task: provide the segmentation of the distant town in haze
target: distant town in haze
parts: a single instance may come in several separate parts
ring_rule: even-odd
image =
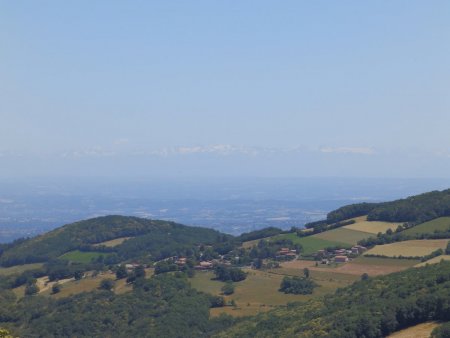
[[[450,185],[450,179],[386,179],[362,178],[358,179],[344,178],[260,178],[158,179],[124,180],[75,178],[65,179],[47,179],[4,182],[0,198],[0,242],[7,242],[17,238],[33,236],[77,220],[106,215],[127,215],[155,219],[169,220],[184,224],[214,228],[223,232],[235,235],[271,226],[287,230],[293,227],[301,228],[306,223],[324,218],[328,212],[343,205],[361,202],[385,201],[437,189],[441,190]]]

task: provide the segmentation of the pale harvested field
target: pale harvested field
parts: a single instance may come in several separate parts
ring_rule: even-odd
[[[323,239],[323,240],[334,241],[340,242],[352,245],[356,245],[360,240],[369,238],[374,235],[371,233],[343,228],[337,228],[313,235],[313,237]]]
[[[34,264],[29,264],[19,265],[11,267],[6,268],[2,267],[0,267],[0,276],[4,276],[23,273],[24,271],[41,268],[44,265],[41,263],[32,263]]]
[[[291,260],[293,261],[289,261],[280,263],[280,266],[284,268],[295,269],[302,269],[306,268],[313,269],[319,269],[321,268],[315,267],[315,261],[303,260]]]
[[[436,240],[413,240],[393,243],[389,244],[381,245],[377,245],[373,248],[366,252],[364,255],[370,254],[375,255],[383,255],[389,257],[396,257],[400,256],[407,257],[423,256],[427,255],[440,248],[445,249],[448,243],[448,239],[440,239]]]
[[[55,283],[61,285],[71,281],[74,281],[74,278],[63,279],[58,281],[59,282],[54,281],[50,282],[48,276],[44,276],[44,277],[37,278],[36,283],[36,284],[39,288],[39,293],[42,293],[48,290],[52,290],[51,289]]]
[[[102,280],[107,278],[114,280],[115,284],[114,291],[117,294],[121,294],[132,290],[132,285],[126,284],[126,279],[116,280],[115,274],[109,271],[107,272],[101,272],[93,278],[92,272],[87,272],[84,278],[78,281],[73,278],[57,281],[61,286],[61,291],[54,295],[51,293],[51,289],[55,282],[50,282],[45,286],[46,279],[48,282],[48,277],[43,277],[41,282],[37,282],[40,287],[39,283],[43,283],[44,286],[41,288],[40,293],[46,295],[56,298],[61,298],[85,292],[89,292],[98,289]],[[146,269],[146,279],[153,275],[154,269]]]
[[[428,323],[423,323],[394,333],[388,336],[387,338],[429,338],[433,329],[440,325],[438,324],[440,323],[432,322],[426,322]]]
[[[393,231],[397,230],[398,225],[401,225],[402,223],[381,222],[377,221],[367,221],[367,216],[362,216],[353,219],[357,222],[356,223],[344,226],[343,228],[375,234],[378,234],[379,232],[384,233],[389,229]]]
[[[93,245],[96,246],[100,246],[113,247],[121,244],[125,241],[134,237],[120,237],[122,238],[118,238],[111,240],[95,244]]]
[[[288,304],[288,302],[306,300],[315,295],[306,295],[308,296],[287,294],[278,291],[282,280],[285,276],[282,274],[275,274],[264,271],[257,270],[245,269],[248,274],[247,278],[243,281],[234,283],[235,289],[234,294],[224,297],[226,301],[234,300],[236,304],[236,308],[229,306],[221,308],[212,308],[210,312],[212,316],[217,316],[222,313],[226,313],[238,317],[243,316],[254,315],[260,312],[270,310],[275,306]],[[219,289],[224,283],[210,279],[215,276],[211,271],[200,275],[200,279],[196,276],[191,282],[192,286],[199,290],[212,292],[214,294],[218,294]]]
[[[359,257],[349,262],[341,264],[324,265],[320,264],[316,267],[314,261],[297,260],[281,263],[281,267],[286,269],[297,270],[302,272],[305,267],[312,271],[320,271],[324,272],[345,274],[357,276],[361,276],[364,272],[372,276],[384,275],[405,270],[413,266],[418,263],[418,260],[403,260],[388,258]]]
[[[450,260],[450,255],[440,255],[442,256],[438,256],[424,262],[418,264],[413,267],[420,267],[424,266],[428,264],[436,264],[441,262],[441,260]]]
[[[84,292],[89,292],[98,289],[100,285],[101,280],[107,278],[115,280],[115,274],[111,272],[100,273],[94,277],[88,275],[80,280],[76,280],[72,279],[62,285],[61,286],[61,291],[58,293],[51,296],[57,298],[62,298],[77,294]],[[120,294],[132,290],[132,286],[126,284],[126,280],[122,279],[115,282],[114,293]],[[43,293],[49,295],[51,294],[51,287],[50,289],[46,289]]]
[[[385,275],[391,273],[405,270],[413,266],[418,262],[415,260],[403,260],[397,259],[385,258],[386,262],[376,262],[372,263],[364,261],[358,261],[358,259],[342,265],[334,269],[334,271],[341,273],[356,275],[360,276],[365,273],[371,276]],[[371,257],[367,257],[366,259],[371,259]],[[381,258],[373,258],[378,260]],[[388,262],[393,261],[395,262]]]
[[[222,313],[226,313],[235,316],[243,316],[254,315],[260,312],[268,311],[276,306],[284,305],[290,302],[299,301],[306,301],[310,299],[324,296],[326,294],[332,293],[338,288],[344,287],[349,285],[359,278],[354,276],[335,273],[330,270],[324,271],[311,271],[311,278],[320,285],[314,291],[312,295],[299,295],[285,294],[278,291],[282,280],[286,275],[295,276],[303,275],[303,269],[280,268],[267,271],[253,270],[245,269],[249,273],[246,280],[235,283],[235,293],[224,298],[227,300],[233,299],[238,307],[234,308],[229,306],[221,308],[214,308],[210,310],[211,316],[216,316]],[[207,289],[203,283],[218,283],[217,281],[205,280],[200,285]]]

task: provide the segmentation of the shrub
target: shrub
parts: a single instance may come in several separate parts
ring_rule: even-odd
[[[100,287],[101,289],[110,291],[114,286],[114,284],[115,284],[113,280],[108,278],[109,279],[103,279],[100,284]]]

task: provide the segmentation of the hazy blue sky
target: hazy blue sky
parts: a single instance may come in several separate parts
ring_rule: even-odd
[[[304,176],[363,176],[450,177],[450,1],[445,1],[153,1],[0,1],[0,176],[79,175],[115,175]]]

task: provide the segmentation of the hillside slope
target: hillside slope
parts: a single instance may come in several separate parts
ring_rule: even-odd
[[[116,253],[124,258],[131,258],[135,255],[139,255],[144,248],[147,254],[154,254],[165,249],[168,255],[177,248],[191,247],[196,243],[211,244],[228,236],[211,229],[196,227],[190,227],[172,222],[144,219],[135,217],[117,216],[105,216],[73,223],[61,227],[42,235],[24,241],[20,241],[8,246],[0,256],[0,265],[7,266],[29,263],[44,262],[58,257],[72,250],[80,249],[85,250],[101,250]],[[95,246],[94,244],[123,237],[133,237],[112,248]]]
[[[403,199],[388,202],[376,203],[363,203],[348,205],[331,212],[327,216],[327,223],[329,224],[360,216],[368,215],[368,221],[405,222],[410,222],[421,223],[436,218],[444,216],[450,216],[450,189],[440,191],[434,191],[413,196]]]
[[[367,338],[384,337],[403,328],[432,320],[445,321],[450,320],[450,262],[443,262],[422,268],[410,269],[406,271],[358,282],[348,287],[338,290],[334,295],[326,297],[323,301],[316,300],[305,303],[296,303],[244,320],[225,332],[219,333],[218,337],[342,337],[363,337]]]

